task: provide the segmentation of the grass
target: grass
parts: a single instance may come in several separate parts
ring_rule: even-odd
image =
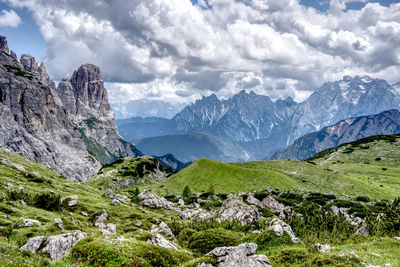
[[[373,198],[393,199],[400,195],[400,168],[388,167],[384,174],[380,166],[369,165],[365,168],[364,164],[332,164],[319,166],[303,161],[266,161],[235,163],[223,163],[208,159],[200,159],[166,180],[156,184],[146,185],[142,187],[164,195],[181,193],[187,184],[195,192],[206,192],[212,184],[216,193],[247,192],[270,186],[279,189],[287,189],[300,188],[338,194],[347,194],[353,196],[367,196]],[[378,162],[382,164],[383,160]]]

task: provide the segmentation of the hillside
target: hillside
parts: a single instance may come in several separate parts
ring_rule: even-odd
[[[160,156],[167,154],[172,154],[179,160],[183,162],[191,162],[196,160],[199,158],[209,158],[225,162],[245,161],[249,159],[247,152],[239,145],[233,142],[231,142],[222,138],[216,137],[204,131],[192,131],[188,133],[180,135],[170,135],[133,140],[133,141],[139,150],[148,155]]]
[[[345,119],[333,125],[325,127],[319,131],[307,134],[299,138],[285,150],[276,152],[270,159],[292,159],[303,160],[314,155],[323,150],[334,147],[344,143],[348,143],[365,137],[377,135],[386,135],[395,134],[400,132],[400,112],[397,110],[389,110],[378,114]]]
[[[177,193],[182,192],[186,185],[196,192],[205,192],[212,184],[218,193],[243,192],[250,191],[269,186],[280,189],[289,190],[293,188],[299,188],[323,192],[332,192],[336,194],[346,194],[354,196],[365,195],[374,198],[379,198],[392,199],[396,197],[400,194],[400,173],[400,168],[391,168],[386,174],[380,169],[381,174],[376,174],[380,177],[375,180],[366,178],[364,180],[345,171],[336,171],[331,169],[331,166],[317,166],[308,162],[298,161],[268,161],[233,163],[223,163],[206,159],[200,159],[184,169],[158,184],[149,187],[161,194]],[[381,177],[385,176],[385,179],[381,179]],[[398,184],[394,188],[393,184]]]
[[[289,190],[265,189],[268,183],[287,188],[291,182],[279,170],[289,168],[303,169],[305,176],[307,170],[319,171],[314,165],[303,162],[257,162],[242,164],[225,164],[207,160],[200,160],[190,166],[189,170],[197,165],[215,167],[214,171],[223,169],[226,174],[259,175],[261,170],[271,178],[259,184],[256,191],[230,196],[203,190],[207,193],[190,193],[186,196],[171,195],[164,199],[149,192],[134,190],[135,184],[121,190],[98,190],[103,186],[111,185],[121,178],[118,173],[128,171],[137,173],[156,165],[153,158],[123,159],[105,167],[102,173],[110,173],[88,183],[79,183],[68,180],[51,170],[18,154],[0,148],[0,174],[2,182],[0,190],[0,266],[177,266],[196,267],[203,262],[218,266],[219,255],[204,256],[215,247],[239,245],[253,248],[244,254],[234,254],[249,263],[256,259],[264,266],[359,266],[364,263],[375,264],[391,263],[394,267],[400,265],[398,241],[392,238],[400,234],[400,225],[393,224],[399,203],[370,199],[366,196],[355,198],[318,193],[302,190]],[[365,222],[370,235],[354,236],[355,232]],[[319,252],[316,243],[333,245],[324,253]],[[282,236],[273,230],[281,224],[286,226]],[[375,221],[377,213],[385,215],[383,220]],[[21,246],[36,252],[20,251]],[[304,216],[289,216],[292,212],[300,213]],[[337,215],[333,211],[333,206],[339,206]],[[230,258],[232,266],[238,266],[237,262]],[[216,191],[222,192],[223,188],[216,186]],[[218,172],[214,177],[222,177]]]

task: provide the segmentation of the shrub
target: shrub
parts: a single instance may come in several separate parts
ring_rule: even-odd
[[[197,232],[193,234],[189,241],[189,248],[197,252],[204,254],[208,252],[217,247],[226,246],[233,246],[239,243],[241,236],[241,234],[221,228],[216,228],[214,229],[210,229],[203,231]]]
[[[18,191],[14,190],[12,191],[8,191],[7,194],[7,199],[12,201],[23,200],[26,202],[29,202],[31,198],[31,196],[23,191]]]
[[[269,195],[266,191],[262,191],[260,192],[256,192],[254,195],[254,197],[260,201],[261,201]]]
[[[188,198],[190,195],[191,191],[189,187],[189,186],[186,185],[183,191],[182,196],[184,198]]]
[[[34,202],[34,206],[51,211],[58,210],[60,209],[61,202],[60,200],[60,196],[58,195],[47,193],[43,193],[35,195],[33,202]]]
[[[245,237],[242,241],[243,242],[252,242],[257,244],[258,245],[258,249],[262,250],[266,250],[271,247],[275,247],[284,244],[292,244],[292,242],[290,236],[286,234],[282,236],[276,236],[274,232],[270,230],[268,230],[258,234],[251,234]]]
[[[369,202],[370,200],[370,198],[366,196],[360,196],[356,197],[357,202],[358,201],[365,202]]]
[[[91,238],[86,238],[77,243],[77,245],[73,248],[69,257],[73,262],[77,262],[87,266],[178,266],[182,263],[191,259],[191,258],[184,253],[170,250],[139,241],[129,242],[122,243],[125,245],[114,245],[105,240],[94,240]]]
[[[193,235],[196,231],[190,228],[184,228],[179,234],[177,237],[178,240],[180,244],[187,246],[189,241]]]

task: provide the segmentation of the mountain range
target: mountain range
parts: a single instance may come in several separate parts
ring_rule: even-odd
[[[166,118],[170,119],[179,112],[187,105],[183,104],[174,104],[167,102],[163,101],[153,100],[139,99],[141,100],[133,100],[126,102],[111,102],[111,106],[115,114],[116,120],[123,119],[127,119],[133,117],[157,117]]]
[[[390,110],[374,115],[362,116],[343,120],[331,126],[325,127],[319,131],[307,134],[299,138],[285,150],[276,152],[270,159],[288,159],[303,160],[312,156],[326,149],[336,147],[342,144],[352,142],[367,137],[377,135],[388,135],[395,134],[400,132],[400,112],[397,110]]]
[[[373,114],[400,107],[400,96],[396,93],[396,89],[384,80],[372,78],[368,76],[345,76],[342,80],[326,83],[315,91],[303,103],[296,103],[292,98],[280,99],[274,102],[267,96],[259,95],[253,92],[248,93],[244,90],[228,99],[218,99],[215,94],[205,97],[186,107],[170,120],[153,118],[132,118],[117,124],[122,136],[127,140],[133,140],[138,138],[149,147],[153,146],[150,142],[156,142],[155,136],[164,136],[162,140],[171,140],[172,135],[184,135],[194,130],[208,133],[242,148],[248,156],[249,161],[272,156],[277,151],[284,150],[298,138],[308,133],[317,131],[328,125],[332,125],[344,119]],[[196,151],[187,146],[184,152],[196,155]],[[238,158],[233,153],[229,158]],[[210,157],[214,159],[222,160],[216,157]],[[159,144],[164,147],[168,144]]]

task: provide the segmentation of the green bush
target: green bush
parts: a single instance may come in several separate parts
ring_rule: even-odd
[[[254,197],[260,201],[261,201],[269,195],[268,192],[264,191],[260,191],[262,192],[256,192],[254,195]]]
[[[60,209],[61,205],[60,196],[58,195],[53,194],[49,193],[39,193],[41,194],[36,194],[33,201],[36,207],[51,211],[58,210]]]
[[[188,198],[190,195],[191,191],[189,187],[189,186],[186,185],[183,191],[182,196],[184,198]]]
[[[184,228],[179,234],[177,237],[179,243],[185,246],[187,246],[189,241],[193,235],[196,231],[190,228]]]
[[[188,247],[193,250],[200,253],[204,254],[208,252],[217,247],[226,246],[233,246],[238,244],[241,238],[241,234],[221,228],[217,228],[211,229],[194,233],[190,239]]]
[[[141,241],[125,242],[120,245],[111,244],[106,240],[95,240],[91,238],[87,238],[82,240],[73,248],[69,257],[71,261],[87,266],[135,266],[178,266],[182,263],[191,259],[189,256],[182,252],[170,250],[152,245]]]
[[[274,232],[270,230],[268,230],[258,234],[251,234],[243,238],[242,242],[252,242],[257,244],[258,245],[258,249],[263,250],[268,250],[268,248],[275,247],[284,244],[292,244],[292,242],[290,236],[286,234],[282,236],[276,236]]]
[[[8,191],[7,194],[7,199],[13,201],[23,200],[28,203],[29,201],[30,203],[31,198],[30,194],[26,193],[23,191],[18,191],[14,190],[12,191]]]
[[[370,200],[370,198],[366,196],[359,196],[355,198],[357,199],[355,200],[362,202],[369,202]]]

